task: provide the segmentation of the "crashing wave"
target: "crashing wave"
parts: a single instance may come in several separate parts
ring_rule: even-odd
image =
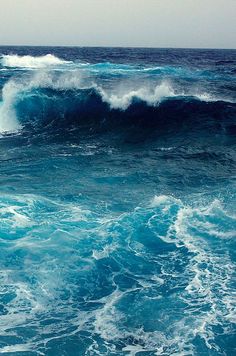
[[[14,132],[21,129],[24,122],[28,121],[32,118],[42,118],[44,114],[44,121],[51,118],[58,119],[62,118],[72,120],[85,121],[92,117],[111,119],[118,115],[120,118],[123,114],[123,120],[136,119],[149,121],[154,119],[154,115],[158,121],[165,115],[167,120],[172,115],[185,117],[187,113],[191,114],[194,104],[194,110],[202,111],[207,110],[208,114],[212,111],[224,110],[227,100],[223,100],[206,93],[195,93],[181,92],[174,88],[170,82],[162,81],[153,84],[147,83],[137,87],[137,84],[130,87],[119,85],[109,89],[105,88],[100,84],[95,83],[93,78],[78,70],[73,70],[58,74],[52,71],[38,71],[32,76],[21,77],[20,80],[11,80],[6,83],[2,90],[2,101],[0,105],[0,132]],[[214,107],[215,102],[224,102],[223,108],[219,106]],[[212,103],[213,106],[205,106],[206,103]],[[168,100],[170,104],[163,104]],[[175,102],[171,104],[171,100]]]
[[[153,89],[144,87],[136,90],[131,90],[131,91],[119,94],[107,93],[102,88],[98,88],[98,92],[99,92],[101,96],[103,101],[109,104],[112,109],[117,109],[126,110],[132,103],[135,98],[146,103],[151,106],[154,106],[161,102],[162,98],[167,98],[174,97],[175,95],[174,91],[171,86],[164,82],[163,82],[159,85],[158,85]]]

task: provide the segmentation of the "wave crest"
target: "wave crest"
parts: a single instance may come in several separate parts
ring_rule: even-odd
[[[110,94],[106,92],[101,88],[98,88],[98,92],[99,92],[101,96],[103,101],[109,104],[112,109],[117,109],[126,110],[132,103],[136,99],[144,102],[151,106],[154,106],[161,102],[162,98],[167,98],[174,97],[175,95],[174,91],[168,83],[162,82],[161,84],[156,86],[154,89],[143,87],[139,89],[130,91],[126,93],[114,94]]]

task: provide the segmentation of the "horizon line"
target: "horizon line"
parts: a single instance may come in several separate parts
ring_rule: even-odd
[[[115,46],[99,45],[101,46],[95,45],[40,45],[20,44],[0,44],[0,47],[42,47],[46,48],[49,47],[64,48],[68,47],[69,48],[113,48],[134,49],[177,49],[204,50],[236,50],[236,46],[235,48],[221,47],[175,47],[169,46],[165,47],[145,46]]]

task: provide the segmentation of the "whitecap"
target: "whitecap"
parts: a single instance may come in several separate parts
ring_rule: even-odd
[[[34,57],[34,56],[27,55],[23,56],[15,55],[11,54],[13,55],[3,55],[2,58],[2,65],[7,67],[32,68],[43,68],[49,66],[54,66],[71,63],[70,61],[66,61],[59,58],[51,54],[46,54],[48,55]]]

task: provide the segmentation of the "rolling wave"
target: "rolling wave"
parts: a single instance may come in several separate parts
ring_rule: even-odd
[[[168,81],[162,81],[137,87],[129,88],[120,85],[108,89],[98,83],[94,82],[92,78],[83,77],[79,71],[64,72],[60,75],[48,72],[39,72],[33,76],[7,81],[2,90],[2,101],[0,105],[0,132],[17,132],[26,124],[32,124],[39,127],[49,121],[60,127],[60,123],[64,122],[63,128],[67,124],[91,126],[103,122],[107,127],[122,122],[122,125],[138,124],[156,126],[160,125],[167,120],[177,120],[192,117],[196,112],[214,117],[224,113],[226,116],[235,109],[235,104],[223,99],[215,97],[207,93],[195,93],[179,91]]]
[[[2,88],[2,100],[0,104],[0,133],[13,133],[19,131],[26,126],[41,127],[49,124],[55,127],[71,128],[71,124],[78,127],[86,126],[93,130],[97,130],[97,126],[109,128],[122,124],[124,126],[136,125],[158,127],[169,121],[169,125],[188,119],[190,124],[197,112],[207,121],[218,121],[219,117],[226,119],[235,112],[235,103],[230,97],[220,96],[208,90],[203,90],[199,87],[180,85],[173,79],[177,74],[186,79],[189,75],[198,76],[200,71],[194,72],[181,68],[166,66],[142,67],[129,64],[118,64],[107,62],[94,64],[69,61],[64,60],[51,54],[36,56],[3,55],[1,61],[3,66],[14,68],[36,69],[25,73],[19,77],[15,76],[4,84]],[[117,82],[112,75],[118,72],[131,73]]]

